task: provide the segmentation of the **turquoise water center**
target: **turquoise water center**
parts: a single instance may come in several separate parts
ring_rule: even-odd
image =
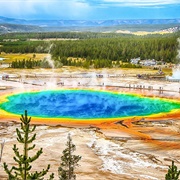
[[[131,94],[116,93],[112,92],[104,91],[82,90],[58,90],[54,91],[50,91],[28,92],[18,94],[14,94],[7,97],[6,101],[0,104],[0,109],[7,111],[8,113],[17,114],[23,114],[24,110],[28,110],[28,115],[35,117],[52,118],[65,118],[80,119],[113,118],[123,117],[144,116],[162,113],[170,112],[176,109],[180,109],[180,102],[176,102],[168,100],[156,98],[151,98],[139,96]]]

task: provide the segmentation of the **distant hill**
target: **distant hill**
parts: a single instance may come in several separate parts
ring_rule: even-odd
[[[157,31],[166,29],[168,32],[170,28],[170,32],[171,31],[175,32],[179,30],[180,23],[180,19],[135,19],[129,20],[131,19],[125,20],[127,19],[113,20],[29,20],[21,19],[9,18],[0,16],[0,33],[16,32],[20,32],[53,31],[85,31],[106,32],[118,32],[116,31],[121,30],[125,31],[126,30],[131,32],[138,31]]]
[[[25,25],[13,24],[0,24],[0,34],[4,33],[19,32],[40,32],[44,30],[38,26]]]
[[[178,24],[180,23],[180,19],[128,19],[110,20],[31,20],[17,19],[4,17],[0,16],[0,24],[5,23],[13,24],[28,25],[35,25],[44,27],[47,26],[55,27],[62,26],[115,26],[125,24],[147,24]]]

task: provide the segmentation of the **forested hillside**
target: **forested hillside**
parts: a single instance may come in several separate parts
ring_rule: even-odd
[[[129,62],[131,58],[139,57],[142,59],[150,59],[163,60],[167,62],[175,61],[175,56],[176,58],[177,52],[178,43],[175,37],[167,38],[162,37],[156,38],[147,38],[149,37],[144,38],[138,37],[130,38],[120,37],[122,38],[99,39],[93,39],[73,41],[62,41],[54,42],[53,49],[52,47],[51,53],[54,59],[58,59],[58,57],[79,57],[89,59],[106,59],[114,61],[119,60],[126,62]]]
[[[118,33],[107,33],[89,32],[33,32],[29,33],[25,32],[27,33],[9,33],[1,35],[0,36],[0,41],[2,41],[5,39],[17,39],[23,41],[31,39],[36,39],[40,40],[52,38],[57,38],[74,39],[84,39],[101,38],[115,38],[124,36],[129,37],[133,37],[134,35]]]
[[[178,44],[177,38],[179,37],[179,33],[176,33],[168,35],[135,36],[131,35],[127,35],[112,33],[73,33],[66,33],[68,32],[61,33],[55,32],[53,33],[19,33],[13,34],[1,35],[0,52],[13,53],[46,53],[50,52],[54,60],[59,60],[64,57],[69,58],[67,57],[82,58],[88,60],[103,60],[118,61],[129,62],[131,58],[135,58],[139,57],[142,59],[149,59],[162,60],[166,62],[175,62],[177,54]],[[66,38],[66,41],[62,40],[54,40],[44,41],[43,38]],[[30,38],[34,38],[33,41],[27,40]]]

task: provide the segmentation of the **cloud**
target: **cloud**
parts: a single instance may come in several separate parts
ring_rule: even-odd
[[[91,5],[100,6],[156,6],[171,5],[180,4],[179,0],[78,0],[84,3],[87,3]]]
[[[3,16],[14,17],[18,17],[22,18],[31,17],[39,17],[45,15],[47,15],[52,18],[53,17],[57,18],[58,17],[70,17],[68,18],[75,17],[73,18],[82,16],[83,13],[86,17],[86,13],[90,12],[89,11],[90,7],[85,1],[79,0],[69,0],[71,1],[63,0],[47,0],[49,1],[43,0],[0,0],[0,8],[1,6],[0,16],[5,15]]]
[[[126,17],[134,12],[128,12],[128,8],[135,9],[142,9],[147,7],[147,9],[150,8],[150,13],[152,16],[152,9],[158,9],[158,11],[161,7],[165,7],[170,5],[172,10],[175,8],[175,11],[169,11],[162,13],[166,14],[169,12],[172,14],[179,12],[175,6],[180,4],[179,0],[0,0],[0,5],[1,9],[0,12],[0,16],[12,17],[16,18],[27,19],[81,19],[101,19],[113,17],[114,18],[124,17],[126,13],[127,15]],[[144,11],[143,13],[145,14],[149,13]],[[137,15],[136,14],[131,16],[133,17]],[[161,9],[166,9],[166,7]]]

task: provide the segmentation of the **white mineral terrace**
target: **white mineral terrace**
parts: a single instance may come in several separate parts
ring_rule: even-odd
[[[18,75],[20,74],[0,74],[0,89],[7,89],[10,87],[20,89],[24,89],[26,90],[30,88],[40,87],[40,89],[51,89],[61,87],[92,87],[96,88],[99,87],[104,88],[108,87],[121,88],[133,90],[134,89],[145,90],[158,91],[162,93],[180,93],[180,74],[178,69],[172,77],[168,77],[167,79],[161,80],[156,79],[156,80],[152,79],[146,80],[136,78],[136,74],[109,74],[103,73],[99,74],[95,73],[64,73],[60,74],[54,73],[44,74],[40,73],[24,74]],[[170,81],[174,79],[177,81]]]

